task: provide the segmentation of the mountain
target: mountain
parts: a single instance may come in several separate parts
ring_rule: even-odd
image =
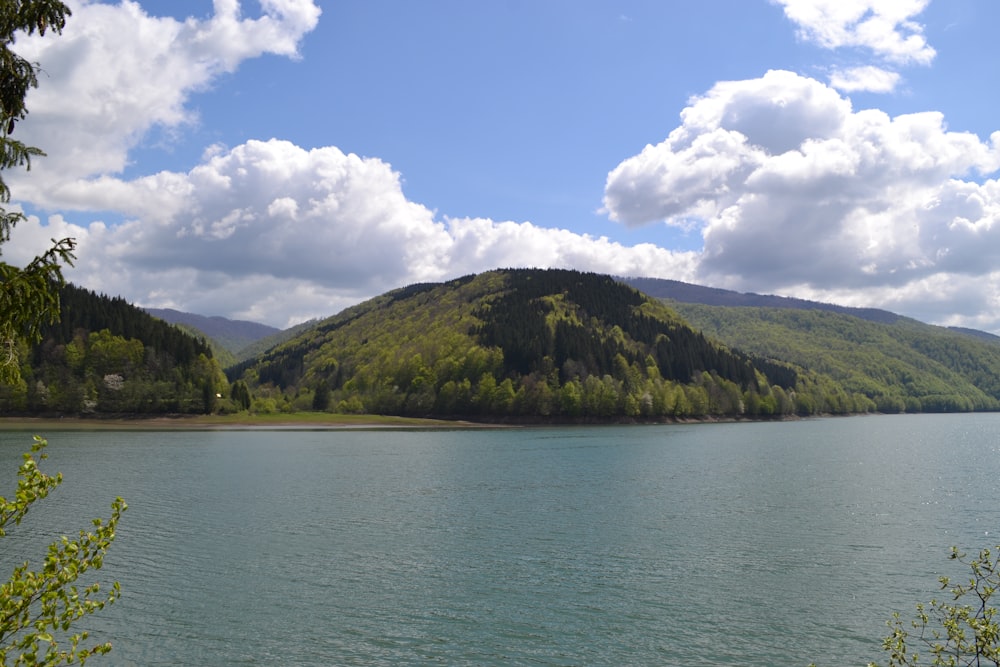
[[[283,330],[270,326],[250,321],[232,320],[218,316],[209,317],[170,309],[160,309],[146,308],[147,312],[179,327],[193,335],[203,337],[212,348],[215,356],[223,367],[228,367],[249,359],[259,356],[271,348],[301,333],[315,325],[318,320],[311,320]]]
[[[303,333],[318,324],[319,320],[311,320],[293,326],[287,329],[277,331],[254,341],[239,349],[235,354],[234,363],[240,362],[260,356],[272,348]]]
[[[689,327],[673,310],[608,276],[560,270],[498,270],[441,283],[411,285],[357,305],[319,323],[261,356],[226,370],[231,380],[279,407],[286,405],[359,412],[440,416],[608,418],[736,414],[746,402],[757,415],[792,411],[785,390],[796,386],[797,373],[789,366],[751,357],[711,341]]]
[[[240,320],[233,320],[217,316],[210,317],[168,309],[146,308],[146,312],[169,323],[191,327],[220,344],[223,348],[235,355],[248,346],[264,338],[280,333],[281,329],[255,322]]]
[[[1000,345],[963,333],[901,317],[891,324],[883,324],[840,312],[759,307],[731,307],[669,302],[692,325],[727,344],[754,353],[789,362],[800,369],[828,377],[840,385],[850,395],[862,395],[874,401],[879,412],[893,412],[995,410],[1000,408]]]
[[[1000,343],[1000,336],[979,330],[962,327],[950,326],[949,330],[989,342],[994,343]]]
[[[880,309],[847,307],[793,298],[740,293],[668,280],[641,278],[625,281],[665,301],[695,327],[725,343],[741,350],[792,363],[795,367],[836,381],[850,396],[871,398],[880,412],[1000,410],[1000,337],[976,330],[933,326]]]
[[[740,292],[697,285],[668,279],[648,278],[621,278],[622,281],[650,296],[677,302],[714,306],[779,308],[805,310],[818,310],[846,314],[869,321],[890,324],[899,320],[901,316],[881,309],[848,307],[832,304],[789,297]]]
[[[206,342],[118,298],[111,298],[69,284],[60,290],[61,320],[43,328],[43,340],[32,348],[22,347],[19,356],[23,381],[16,385],[0,385],[0,413],[125,413],[206,412],[215,409],[217,395],[228,390],[225,377]]]
[[[46,329],[42,344],[17,349],[23,382],[0,387],[0,412],[136,414],[241,410],[260,412],[317,410],[485,419],[601,421],[605,420],[839,414],[866,412],[999,410],[1000,402],[1000,338],[981,332],[932,326],[878,309],[854,309],[794,299],[741,294],[669,281],[630,281],[666,298],[655,298],[609,276],[569,270],[496,270],[443,283],[418,284],[394,290],[329,317],[257,340],[254,356],[223,371],[204,336],[194,336],[125,302],[68,285],[61,293],[62,320]]]

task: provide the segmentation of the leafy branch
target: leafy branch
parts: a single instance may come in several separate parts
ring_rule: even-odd
[[[62,537],[50,545],[40,569],[33,569],[27,561],[14,569],[8,581],[0,587],[0,665],[54,665],[85,662],[88,657],[111,651],[111,643],[83,646],[89,637],[87,632],[68,634],[74,622],[113,603],[121,593],[117,581],[106,594],[97,582],[80,589],[76,584],[78,579],[92,569],[101,569],[106,551],[114,539],[118,523],[127,506],[121,498],[115,498],[109,519],[93,519],[91,531],[81,530],[77,538]],[[26,453],[18,474],[18,484],[13,500],[0,496],[0,537],[6,537],[9,527],[19,525],[33,503],[45,497],[62,482],[61,474],[51,476],[39,470],[38,461],[47,458],[43,450],[47,442],[36,435],[31,451]]]

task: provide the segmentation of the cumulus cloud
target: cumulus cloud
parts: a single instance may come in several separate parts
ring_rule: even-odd
[[[191,18],[184,21],[150,15],[136,2],[128,0],[113,5],[83,0],[70,0],[73,15],[61,36],[50,33],[18,39],[16,51],[42,68],[40,87],[31,91],[27,100],[30,116],[17,129],[18,137],[30,145],[44,146],[48,157],[35,163],[29,176],[12,172],[9,178],[20,198],[49,208],[106,209],[107,189],[93,190],[83,181],[93,176],[122,173],[128,162],[128,153],[152,127],[175,129],[197,122],[195,114],[185,105],[192,93],[206,89],[219,75],[235,70],[242,61],[268,53],[294,57],[302,37],[317,25],[321,9],[311,0],[263,0],[260,17],[242,17],[238,0],[215,0],[213,17],[202,20]]]
[[[75,236],[79,241],[79,264],[66,274],[70,280],[110,294],[121,294],[145,306],[162,307],[262,321],[281,326],[334,313],[351,304],[407,283],[441,280],[499,267],[565,267],[628,275],[693,277],[694,253],[675,253],[646,243],[633,247],[561,229],[546,229],[530,223],[463,218],[437,219],[431,210],[404,197],[399,174],[383,161],[345,153],[334,147],[306,150],[284,140],[251,141],[223,153],[211,152],[202,163],[186,173],[163,173],[127,182],[106,177],[99,184],[143,214],[114,227],[97,221],[85,226],[71,225],[58,215],[45,222],[32,217],[17,230],[12,261],[22,261],[43,249],[51,237]],[[157,192],[156,212],[140,203],[152,192]]]
[[[188,106],[189,97],[248,59],[268,52],[293,58],[321,12],[313,0],[261,0],[259,17],[242,16],[237,0],[216,0],[212,18],[179,20],[150,16],[134,1],[112,5],[76,0],[73,19],[62,36],[26,39],[17,48],[43,65],[45,82],[30,98],[31,117],[16,130],[20,137],[49,151],[26,178],[10,173],[15,192],[35,210],[111,211],[125,222],[70,222],[60,215],[28,219],[4,248],[5,260],[22,263],[61,236],[79,239],[79,264],[66,274],[74,282],[147,305],[263,321],[280,326],[327,315],[391,288],[505,266],[567,267],[619,274],[667,277],[755,291],[771,291],[856,305],[879,305],[940,319],[948,312],[966,312],[964,324],[1000,330],[1000,322],[976,315],[1000,305],[1000,183],[991,178],[1000,165],[1000,134],[988,140],[948,130],[941,115],[932,112],[893,117],[876,110],[856,110],[837,90],[891,90],[899,81],[892,72],[873,67],[834,72],[830,86],[789,72],[775,71],[753,80],[721,82],[681,111],[681,122],[664,141],[621,163],[608,177],[603,206],[612,219],[633,227],[658,221],[702,231],[704,250],[680,253],[648,244],[626,246],[608,239],[520,222],[441,216],[404,196],[400,175],[382,160],[346,154],[334,146],[305,149],[283,140],[248,141],[233,148],[212,145],[191,169],[124,178],[129,153],[152,128],[180,131],[198,119]],[[827,47],[863,47],[896,64],[926,63],[934,56],[913,19],[927,2],[782,1],[786,13],[809,38]]]
[[[850,102],[820,82],[788,72],[773,71],[758,79],[721,83],[691,102],[681,115],[682,122],[664,141],[619,164],[608,176],[604,204],[611,218],[632,226],[661,221],[677,225],[699,224],[705,244],[696,271],[700,281],[758,291],[835,296],[839,302],[867,299],[866,305],[904,304],[930,310],[927,285],[970,285],[954,276],[973,277],[984,285],[996,285],[992,270],[1000,261],[1000,182],[991,177],[1000,167],[1000,132],[985,141],[973,134],[949,131],[940,112],[926,112],[891,117],[878,110],[854,110]],[[977,286],[979,307],[997,296]],[[951,288],[936,291],[941,298],[953,298]]]
[[[797,26],[799,38],[827,49],[854,49],[859,57],[873,58],[879,63],[833,68],[829,78],[832,87],[847,92],[889,93],[896,89],[901,77],[893,68],[911,65],[929,65],[937,54],[923,36],[923,26],[914,20],[926,7],[930,0],[771,0],[782,7],[787,18]]]
[[[165,171],[132,178],[122,178],[131,151],[153,127],[179,131],[198,120],[188,106],[190,95],[208,88],[220,74],[233,71],[245,60],[267,53],[296,57],[300,40],[316,26],[320,11],[313,0],[262,0],[258,17],[244,17],[238,0],[215,0],[213,16],[204,20],[155,17],[131,0],[114,5],[78,0],[72,3],[74,15],[62,36],[33,37],[17,44],[23,56],[42,64],[45,82],[28,100],[32,115],[17,131],[23,140],[46,146],[48,154],[25,179],[11,173],[15,192],[36,209],[110,211],[125,222],[73,224],[57,213],[44,221],[32,216],[20,226],[4,258],[23,263],[48,246],[51,238],[74,237],[79,241],[78,263],[66,276],[79,284],[146,305],[262,321],[283,326],[309,318],[327,316],[361,300],[410,282],[438,280],[502,266],[574,267],[616,274],[690,276],[694,256],[645,245],[630,248],[608,240],[523,222],[438,218],[433,211],[404,197],[398,173],[382,160],[343,153],[336,146],[305,149],[283,140],[249,141],[232,149],[208,146],[200,163],[186,172]]]
[[[845,48],[859,48],[868,50],[876,56],[901,65],[917,64],[928,65],[937,54],[923,36],[922,25],[912,19],[927,7],[929,0],[771,0],[782,7],[787,18],[797,25],[800,38],[830,49]]]

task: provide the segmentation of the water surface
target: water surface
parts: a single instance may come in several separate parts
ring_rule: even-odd
[[[120,432],[49,432],[49,469],[63,471],[66,483],[30,515],[20,535],[6,539],[0,562],[7,571],[15,541],[47,539],[47,531],[74,531],[107,510],[113,495],[125,496],[130,506],[102,574],[122,581],[124,598],[88,622],[96,637],[112,639],[115,649],[100,665],[418,665],[425,664],[542,665],[849,665],[879,658],[885,620],[897,609],[909,617],[915,602],[935,596],[937,575],[954,572],[946,554],[953,543],[973,551],[994,541],[998,523],[1000,415],[917,415],[759,423],[481,430]],[[1,433],[0,449],[4,493],[28,440],[24,434]]]

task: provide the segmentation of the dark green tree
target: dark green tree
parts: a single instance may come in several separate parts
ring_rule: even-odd
[[[252,399],[249,389],[245,381],[239,380],[232,384],[231,389],[231,397],[235,405],[241,410],[249,410],[251,405]]]
[[[40,149],[27,145],[12,136],[18,122],[27,116],[25,99],[29,90],[37,85],[37,64],[29,62],[12,50],[17,36],[50,30],[60,33],[71,10],[59,0],[3,0],[0,4],[0,171],[16,167],[30,168],[31,157],[44,155]],[[19,340],[37,341],[43,325],[59,318],[58,288],[63,282],[61,266],[72,262],[75,242],[69,238],[53,242],[53,246],[22,269],[0,261],[0,381],[11,382],[19,378],[16,348]],[[4,242],[8,241],[15,225],[25,217],[20,211],[0,209],[0,253]],[[9,187],[0,174],[0,203],[9,203],[11,196]]]
[[[312,406],[313,410],[318,411],[325,411],[329,408],[331,400],[331,395],[330,388],[327,382],[324,381],[319,384],[316,389],[313,397]]]

